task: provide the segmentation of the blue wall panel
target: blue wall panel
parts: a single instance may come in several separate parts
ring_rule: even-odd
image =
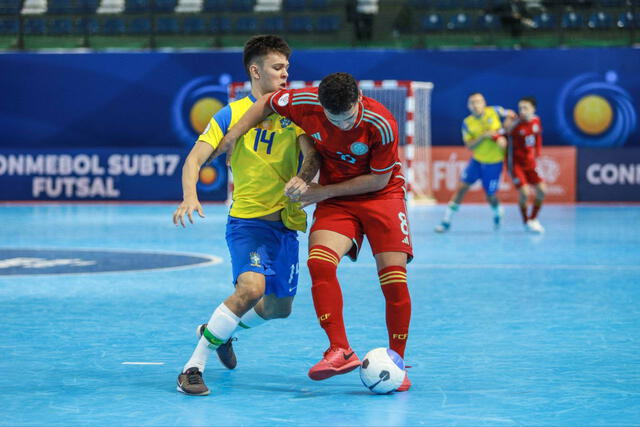
[[[0,144],[7,146],[49,147],[54,146],[189,146],[197,134],[189,123],[196,100],[209,96],[226,103],[224,83],[246,79],[241,62],[241,51],[199,53],[0,54],[0,125],[3,130]],[[290,80],[314,80],[334,71],[349,71],[360,79],[407,79],[431,81],[435,83],[432,112],[434,145],[460,144],[459,129],[461,120],[467,114],[466,97],[472,91],[484,91],[489,103],[515,107],[519,96],[534,95],[539,99],[539,111],[545,130],[545,142],[552,145],[609,146],[640,145],[637,123],[640,76],[637,72],[640,56],[640,49],[610,49],[487,51],[295,51],[291,59]]]
[[[109,154],[131,149],[139,154],[174,153],[184,157],[213,112],[227,102],[226,87],[229,82],[246,80],[240,51],[184,53],[10,53],[0,55],[0,152],[7,160],[9,155],[66,154],[98,154],[102,162],[109,162]],[[418,51],[385,50],[293,51],[290,72],[290,80],[318,80],[330,72],[348,71],[360,79],[391,79],[432,81],[435,85],[432,106],[433,141],[434,145],[460,145],[460,122],[468,113],[465,100],[470,92],[482,91],[489,103],[515,108],[520,96],[533,95],[538,98],[546,145],[575,145],[581,147],[640,147],[640,132],[637,125],[640,93],[640,49],[621,48],[617,49],[536,50]],[[180,197],[179,166],[171,177],[159,176],[138,188],[142,176],[116,177],[120,196],[110,198],[130,200],[172,200]],[[42,183],[32,175],[10,175],[0,169],[0,178],[3,182],[0,199],[47,199],[46,193],[34,194],[34,188]],[[226,173],[220,160],[214,169],[214,180],[202,188],[204,199],[221,200],[225,199]],[[59,196],[52,199],[82,198],[76,190],[71,197]]]

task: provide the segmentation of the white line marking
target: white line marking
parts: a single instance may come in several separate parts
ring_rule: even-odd
[[[164,362],[122,362],[123,365],[164,365]]]
[[[52,247],[48,248],[44,247],[0,247],[0,250],[34,250],[52,251],[57,250],[71,252],[71,251],[100,252],[114,252],[140,254],[153,254],[155,253],[165,255],[184,255],[209,259],[198,263],[174,266],[175,267],[157,267],[140,269],[100,271],[92,272],[88,271],[84,272],[50,273],[44,273],[8,274],[0,274],[3,277],[21,277],[51,275],[57,276],[66,275],[87,275],[117,273],[141,272],[156,271],[170,271],[181,270],[196,267],[204,267],[214,265],[218,265],[224,263],[224,259],[218,256],[198,253],[186,252],[175,252],[158,250],[130,249],[120,249],[108,248],[104,249],[92,248]]]
[[[562,264],[413,264],[409,264],[409,269],[447,269],[451,270],[456,269],[504,269],[502,270],[517,269],[550,270],[595,270],[606,271],[621,270],[640,271],[640,266],[634,265],[584,265],[578,264],[574,265]],[[374,263],[341,263],[340,268],[372,268],[376,266]]]

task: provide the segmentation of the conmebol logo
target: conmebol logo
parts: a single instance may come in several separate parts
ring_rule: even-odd
[[[587,181],[593,185],[640,185],[640,164],[595,163],[593,163],[587,167],[586,172]]]

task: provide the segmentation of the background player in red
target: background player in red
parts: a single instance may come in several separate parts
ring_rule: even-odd
[[[356,259],[365,234],[370,244],[376,261],[380,284],[385,298],[389,347],[404,357],[411,314],[411,301],[407,285],[406,264],[413,257],[405,200],[404,178],[398,156],[398,128],[396,120],[384,106],[371,98],[363,97],[353,76],[346,73],[334,73],[324,78],[318,87],[279,91],[259,98],[239,122],[230,130],[221,143],[232,149],[235,140],[264,117],[274,111],[292,120],[314,139],[315,147],[322,158],[319,184],[294,183],[286,189],[288,196],[306,205],[317,203],[310,235],[308,266],[312,281],[312,294],[318,318],[330,341],[330,345],[319,362],[310,369],[309,376],[316,381],[355,370],[361,363],[347,340],[343,317],[343,298],[337,278],[337,266],[344,255]],[[412,386],[407,376],[398,391],[406,391]]]
[[[543,233],[544,229],[537,218],[545,196],[545,186],[543,181],[536,170],[536,159],[541,155],[542,141],[542,128],[540,119],[536,114],[536,100],[532,97],[522,97],[518,103],[519,115],[516,119],[506,119],[505,127],[509,133],[511,142],[507,159],[509,168],[514,184],[519,192],[519,205],[523,221],[527,230],[536,233]],[[530,185],[535,187],[535,198],[530,214],[527,207]]]

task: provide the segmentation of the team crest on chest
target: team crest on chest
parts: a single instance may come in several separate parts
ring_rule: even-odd
[[[284,117],[280,119],[280,124],[283,129],[287,127],[292,123],[290,119]]]
[[[355,142],[351,144],[350,149],[351,153],[355,154],[356,155],[363,155],[367,153],[368,151],[368,147],[365,143],[361,142]]]

